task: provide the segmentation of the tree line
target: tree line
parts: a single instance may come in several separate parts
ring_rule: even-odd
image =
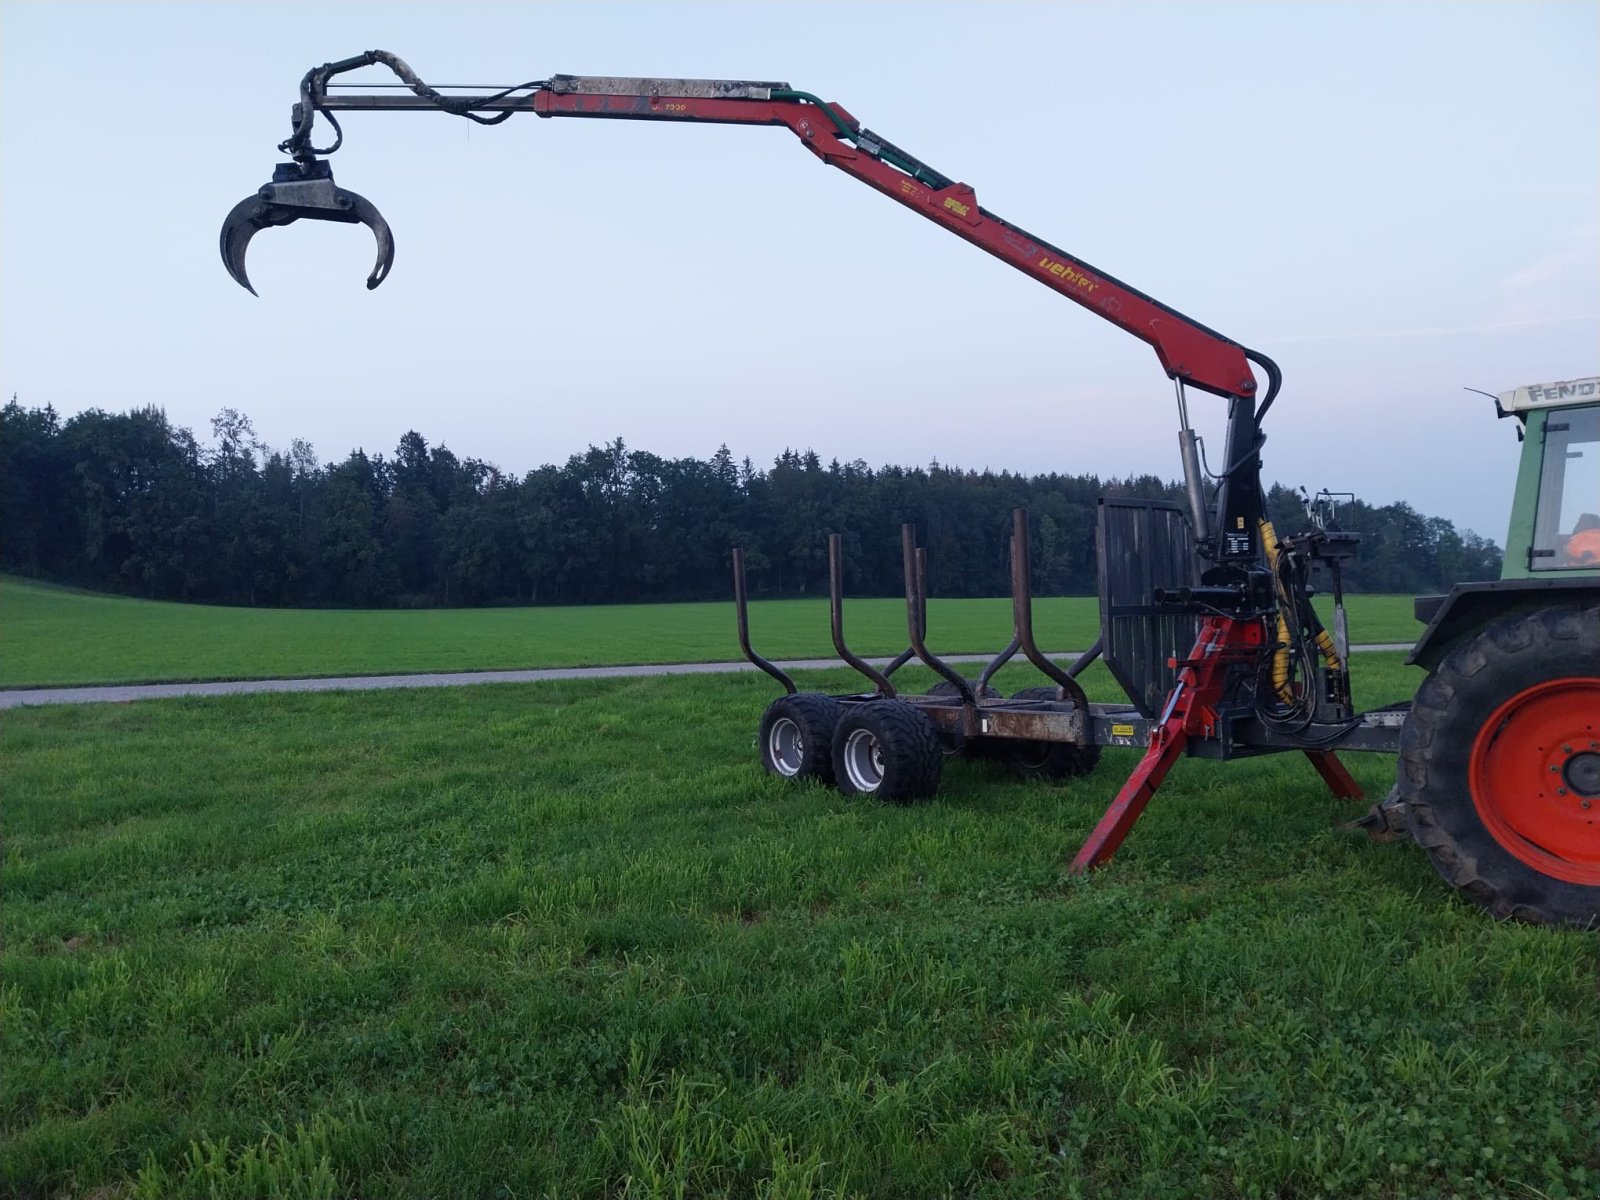
[[[13,398],[0,413],[0,569],[62,583],[164,599],[269,606],[452,606],[506,603],[576,604],[728,598],[731,546],[744,546],[752,594],[782,596],[827,593],[826,532],[842,533],[846,589],[857,596],[901,593],[900,524],[913,521],[928,552],[930,594],[951,597],[1007,594],[1009,513],[1019,505],[1032,510],[1034,580],[1039,594],[1094,593],[1096,501],[1102,495],[1182,501],[1182,486],[1149,475],[1122,480],[1061,473],[1039,474],[825,462],[813,451],[786,451],[764,470],[720,447],[709,459],[666,458],[614,441],[516,476],[406,432],[390,457],[354,449],[341,461],[322,465],[309,443],[296,438],[286,451],[264,448],[246,416],[226,408],[213,421],[209,446],[150,406],[119,414],[91,409],[63,421],[53,408],[24,408]],[[1492,542],[1400,503],[1377,506],[1356,502],[1340,509],[1340,525],[1364,536],[1347,578],[1352,591],[1422,592],[1498,575],[1500,552]],[[1268,502],[1281,533],[1306,524],[1293,493],[1274,485]]]

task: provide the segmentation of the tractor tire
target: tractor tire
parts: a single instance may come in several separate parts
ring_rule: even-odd
[[[943,763],[942,742],[934,725],[914,704],[901,700],[874,700],[849,707],[836,726],[832,746],[832,765],[837,785],[844,794],[870,796],[886,802],[905,804],[925,800],[937,790]]]
[[[1093,771],[1099,762],[1101,749],[1098,745],[1080,746],[1071,743],[1006,739],[997,742],[996,754],[1014,775],[1021,779],[1059,780],[1085,775]],[[1043,686],[1024,689],[1012,695],[1014,700],[1040,700],[1053,701],[1057,699],[1057,688]]]
[[[1412,837],[1428,852],[1439,875],[1497,918],[1600,928],[1600,607],[1561,606],[1512,614],[1491,623],[1456,646],[1420,688],[1401,734],[1398,783]]]
[[[831,748],[834,730],[840,719],[841,706],[837,700],[824,694],[803,692],[781,697],[767,707],[760,722],[758,740],[763,768],[770,773],[793,780],[814,779],[830,785],[834,780]]]

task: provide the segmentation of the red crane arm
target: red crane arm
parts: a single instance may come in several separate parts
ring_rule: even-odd
[[[541,116],[785,126],[822,162],[840,169],[1153,346],[1167,375],[1179,381],[1180,442],[1191,517],[1201,556],[1244,570],[1260,554],[1257,533],[1265,508],[1259,480],[1260,422],[1278,392],[1282,375],[1272,361],[981,207],[971,186],[947,177],[863,126],[844,109],[782,83],[755,81],[556,76],[487,95],[448,96],[424,83],[404,61],[385,51],[371,51],[308,71],[292,116],[294,134],[279,146],[295,160],[279,164],[272,182],[239,204],[224,223],[220,247],[230,274],[248,288],[243,251],[254,231],[306,217],[366,223],[376,234],[379,254],[368,288],[380,284],[394,255],[387,225],[363,197],[336,188],[323,157],[337,149],[341,141],[334,110],[440,110],[490,125],[529,110]],[[1208,504],[1198,438],[1189,426],[1181,386],[1186,384],[1229,399],[1227,446],[1214,507]],[[398,75],[411,95],[330,93],[329,81],[334,75],[380,63]],[[310,140],[316,115],[327,116],[338,136],[332,146],[318,149]],[[1266,375],[1265,394],[1259,395],[1253,365]]]
[[[574,117],[785,126],[824,163],[840,169],[1153,346],[1167,375],[1223,397],[1254,398],[1258,388],[1243,346],[979,206],[972,186],[946,178],[867,130],[843,108],[776,84],[748,84],[737,81],[657,80],[558,76],[532,96],[532,110],[544,117]]]

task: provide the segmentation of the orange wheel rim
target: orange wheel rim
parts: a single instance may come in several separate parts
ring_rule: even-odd
[[[1520,861],[1553,878],[1581,885],[1600,886],[1600,679],[1570,678],[1547,681],[1522,690],[1502,704],[1478,732],[1470,755],[1469,786],[1476,812],[1496,842]]]

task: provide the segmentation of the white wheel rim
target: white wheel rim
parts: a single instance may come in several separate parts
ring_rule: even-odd
[[[773,723],[768,734],[768,749],[769,757],[777,773],[789,777],[797,775],[803,766],[805,755],[804,739],[796,722],[788,718],[781,718]]]
[[[884,776],[882,747],[875,735],[864,729],[858,729],[851,732],[846,739],[843,758],[846,773],[852,786],[859,792],[868,793],[876,791],[881,786]]]

